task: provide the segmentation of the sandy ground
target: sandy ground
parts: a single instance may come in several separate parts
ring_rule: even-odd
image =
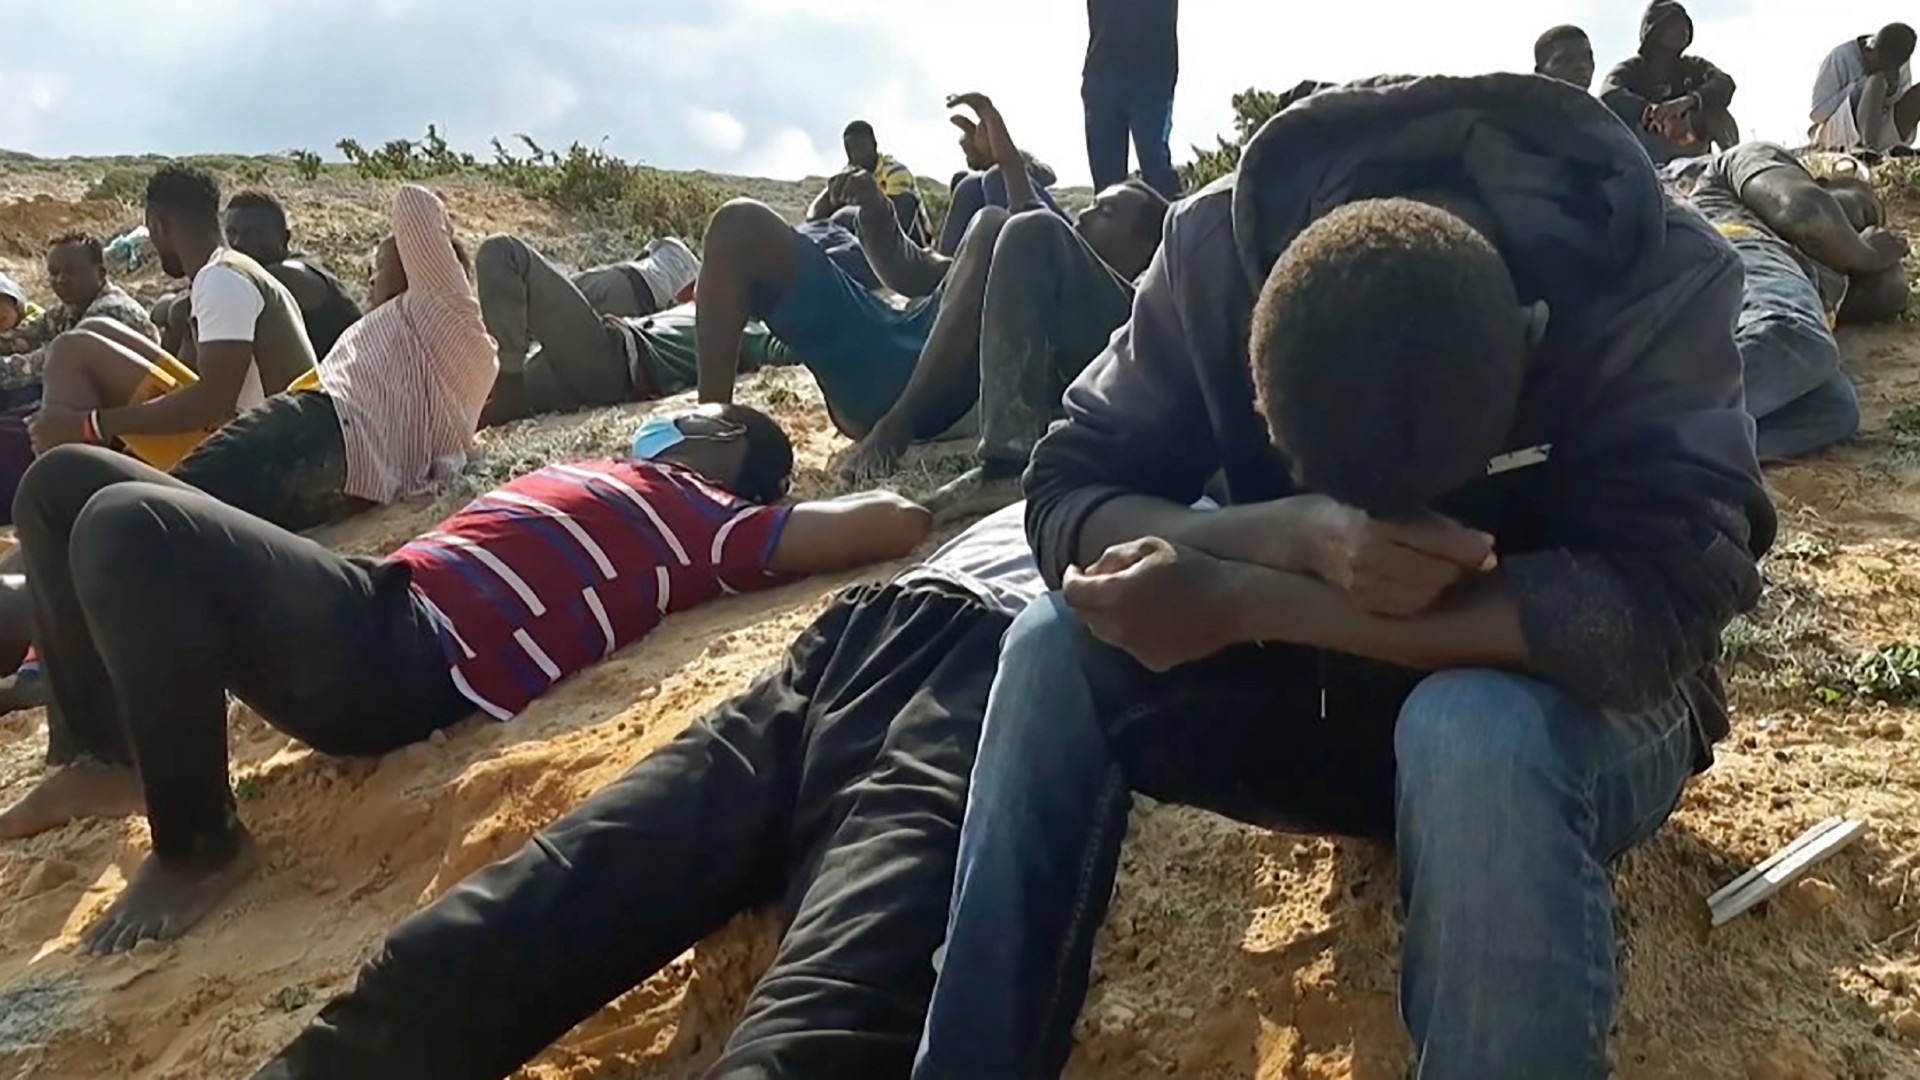
[[[1616,875],[1625,977],[1613,1048],[1622,1077],[1920,1078],[1920,712],[1851,695],[1843,673],[1863,651],[1920,637],[1920,335],[1907,325],[1845,335],[1845,352],[1869,413],[1863,438],[1840,453],[1772,473],[1784,526],[1762,611],[1730,634],[1737,729],[1665,832],[1623,862]],[[562,687],[511,725],[474,724],[375,763],[315,756],[241,711],[233,728],[233,771],[243,813],[265,846],[266,867],[231,907],[178,944],[97,962],[72,955],[74,936],[113,899],[147,845],[141,823],[89,823],[0,848],[0,1077],[242,1077],[344,986],[394,922],[564,811],[749,680],[841,583],[891,572],[881,567],[839,579],[808,581],[673,617],[648,640]],[[1399,929],[1393,863],[1384,847],[1268,834],[1187,809],[1138,808],[1070,1078],[1397,1078],[1410,1062],[1395,1006]],[[742,919],[581,1027],[521,1074],[543,1080],[693,1078],[715,1055],[769,949],[774,927],[765,915]],[[1868,836],[1775,902],[1710,932],[1703,897],[1812,823],[1843,812],[1869,821]],[[20,181],[56,196],[49,204],[0,204],[0,267],[23,271],[33,252],[13,243],[75,220],[112,224],[116,210],[74,201],[85,183],[63,173]],[[339,238],[323,255],[365,250],[378,231],[378,189],[344,182],[295,207],[298,232]],[[826,457],[837,445],[806,380],[781,372],[750,380],[749,391],[799,431],[804,485],[820,491]],[[562,227],[517,196],[454,184],[448,195],[464,231],[510,226],[557,237]],[[39,776],[43,718],[32,713],[0,721],[0,802],[16,796]],[[344,548],[374,552],[406,537],[458,496],[453,494],[358,521],[328,537]]]

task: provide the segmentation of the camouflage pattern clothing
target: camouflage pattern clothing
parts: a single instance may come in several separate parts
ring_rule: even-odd
[[[24,321],[14,329],[0,334],[0,390],[9,390],[41,382],[47,347],[55,337],[71,330],[85,318],[100,317],[116,320],[157,341],[158,335],[145,308],[117,285],[109,283],[83,312],[62,305]]]

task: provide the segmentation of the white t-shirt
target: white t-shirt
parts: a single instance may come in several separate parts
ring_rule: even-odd
[[[197,341],[201,343],[226,342],[255,342],[257,321],[265,308],[265,301],[256,285],[238,272],[215,261],[211,261],[195,275],[191,288],[191,307]],[[265,402],[257,361],[250,364],[236,406],[242,412]],[[224,249],[220,249],[213,255],[216,261]]]

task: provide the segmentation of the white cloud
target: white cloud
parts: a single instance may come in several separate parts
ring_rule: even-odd
[[[979,89],[997,99],[1023,146],[1047,160],[1070,182],[1086,181],[1078,76],[1086,33],[1084,5],[1064,0],[918,0],[904,4],[833,0],[547,0],[531,20],[523,0],[178,0],[117,0],[114,32],[147,45],[141,65],[97,65],[92,60],[97,29],[87,4],[49,4],[36,13],[33,69],[12,72],[17,113],[0,131],[0,145],[42,154],[258,152],[328,147],[347,134],[369,143],[418,135],[432,122],[467,149],[483,151],[487,136],[525,130],[549,146],[606,138],[612,151],[660,165],[793,176],[831,171],[838,163],[840,128],[857,115],[873,122],[885,148],[928,177],[942,178],[959,163],[943,103],[946,93]],[[1352,0],[1330,5],[1181,0],[1182,73],[1174,112],[1176,159],[1230,127],[1230,96],[1251,85],[1282,90],[1303,78],[1527,68],[1538,31],[1570,21],[1590,30],[1602,70],[1634,48],[1641,5],[1594,0],[1484,0],[1474,7],[1420,0]],[[1749,135],[1791,141],[1802,135],[1809,80],[1825,51],[1851,35],[1870,32],[1896,10],[1865,0],[1693,0],[1699,50],[1740,81],[1734,111]],[[233,86],[295,88],[236,96]],[[343,56],[357,75],[341,76]]]
[[[746,143],[747,131],[744,125],[728,112],[695,107],[685,110],[685,122],[691,136],[706,150],[730,158],[739,152]]]
[[[751,148],[738,167],[743,174],[782,179],[798,179],[806,176],[829,174],[839,165],[838,154],[828,154],[820,150],[807,132],[795,127],[780,128],[768,141]]]

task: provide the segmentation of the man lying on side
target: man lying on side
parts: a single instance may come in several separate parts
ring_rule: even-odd
[[[1756,447],[1763,462],[1800,457],[1852,437],[1859,426],[1859,405],[1853,385],[1841,368],[1834,323],[1893,317],[1906,306],[1905,240],[1880,226],[1883,211],[1869,184],[1845,176],[1817,181],[1789,151],[1771,143],[1745,143],[1711,157],[1668,167],[1693,206],[1726,237],[1740,256],[1744,271],[1743,301],[1735,336],[1743,360],[1745,406],[1757,423]]]
[[[844,569],[906,554],[926,535],[928,515],[912,503],[885,493],[778,507],[792,468],[791,446],[776,424],[750,408],[733,407],[647,421],[627,458],[550,466],[490,492],[382,561],[349,558],[235,509],[123,455],[95,447],[67,447],[36,462],[21,485],[17,530],[31,579],[35,621],[54,699],[49,721],[51,773],[0,818],[0,838],[31,836],[80,818],[146,814],[153,851],[84,940],[92,953],[122,952],[142,940],[178,938],[218,905],[250,873],[254,852],[227,781],[225,700],[230,691],[277,728],[325,753],[376,756],[423,738],[478,711],[508,721],[554,684],[642,637],[664,618],[726,592],[759,589],[781,578]]]
[[[472,876],[396,929],[356,982],[259,1074],[259,1080],[398,1079],[429,1075],[447,1080],[502,1077],[742,911],[782,903],[789,930],[710,1077],[899,1077],[908,1071],[933,978],[932,955],[941,941],[960,817],[999,639],[1020,609],[1043,590],[1016,507],[982,521],[893,582],[849,588],[793,642],[782,662],[508,858]]]

